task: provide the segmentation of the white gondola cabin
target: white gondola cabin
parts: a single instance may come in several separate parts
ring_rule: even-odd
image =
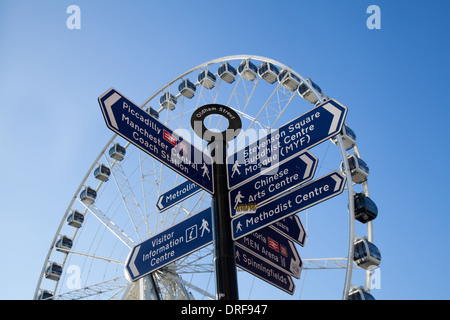
[[[61,276],[62,272],[62,266],[54,262],[50,262],[45,271],[45,278],[53,280],[59,280]]]
[[[219,77],[224,81],[230,84],[234,82],[236,77],[237,73],[236,69],[227,62],[225,63],[224,63],[219,67],[218,72]]]
[[[310,88],[310,86],[312,86],[316,92],[322,95],[322,91],[320,87],[316,84],[309,78],[305,81],[309,83],[307,84],[303,81],[299,84],[298,88],[298,92],[300,96],[309,102],[315,104],[318,102],[318,99]]]
[[[355,219],[362,223],[366,223],[375,219],[378,214],[378,210],[376,205],[373,200],[368,197],[363,193],[359,193],[355,195],[354,199]]]
[[[239,74],[244,78],[249,81],[253,81],[256,79],[258,72],[258,68],[249,60],[245,60],[239,65],[238,70]]]
[[[199,74],[197,79],[200,84],[207,89],[212,89],[215,85],[216,80],[216,76],[212,73],[210,71],[206,72],[205,70]]]
[[[367,270],[373,269],[379,265],[381,261],[381,254],[378,248],[372,243],[367,240],[367,238],[359,238],[355,240],[354,247],[354,258],[353,256],[354,261],[358,266]]]
[[[159,113],[154,109],[150,106],[151,107],[147,107],[146,106],[145,111],[152,116],[157,119],[159,119]]]
[[[258,69],[258,73],[262,79],[266,81],[271,84],[275,83],[277,81],[279,73],[280,72],[278,68],[272,64],[267,62],[263,62],[261,66]]]
[[[96,190],[95,190],[90,187],[86,187],[81,191],[80,196],[80,200],[84,203],[88,205],[89,205],[93,204],[96,198],[97,194]]]
[[[351,173],[352,181],[358,184],[362,183],[362,182],[366,181],[369,174],[369,168],[367,164],[361,159],[355,155],[353,154],[348,156],[348,160],[349,168]],[[341,164],[341,171],[344,171],[344,165],[342,161]]]
[[[70,213],[67,219],[67,221],[68,225],[76,228],[80,228],[82,225],[84,221],[84,215],[79,212],[75,210]]]
[[[45,290],[41,290],[38,295],[37,298],[37,300],[53,300],[54,296],[52,292]]]
[[[344,144],[344,149],[349,150],[355,146],[356,144],[356,135],[353,130],[349,128],[346,124],[344,124],[341,131],[342,140]],[[337,139],[333,136],[332,140],[334,144],[338,145]]]
[[[190,99],[193,98],[194,95],[196,90],[196,86],[190,81],[187,79],[185,79],[179,84],[178,89],[181,95],[185,96],[185,97]]]
[[[299,85],[301,81],[298,77],[289,71],[285,69],[280,72],[280,73],[278,77],[278,80],[282,86],[283,86],[290,91],[293,92],[296,90]]]
[[[61,235],[57,241],[55,245],[57,251],[66,250],[71,250],[73,243],[72,239],[64,235]]]
[[[108,181],[109,177],[110,177],[111,171],[108,167],[102,164],[99,164],[94,171],[94,177],[99,180],[104,181]]]
[[[370,293],[366,292],[364,288],[362,287],[357,287],[353,288],[352,288],[349,294],[348,300],[375,300],[375,299]]]
[[[119,143],[115,143],[109,150],[109,156],[114,159],[118,161],[122,161],[126,153],[126,149],[118,144]]]
[[[165,92],[160,98],[160,105],[165,108],[169,110],[174,110],[177,102],[177,100],[175,96],[168,92]]]

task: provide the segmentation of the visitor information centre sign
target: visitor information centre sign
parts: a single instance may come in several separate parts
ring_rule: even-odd
[[[134,247],[130,253],[125,264],[125,275],[130,281],[134,281],[171,263],[207,245],[211,244],[213,240],[212,233],[212,224],[211,207],[204,210],[150,238]]]

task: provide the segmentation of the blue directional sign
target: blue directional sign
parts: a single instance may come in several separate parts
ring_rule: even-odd
[[[253,275],[284,291],[292,295],[295,290],[295,285],[290,275],[289,275],[263,260],[253,253],[247,249],[235,245],[235,257],[236,265]]]
[[[339,194],[344,190],[345,178],[339,171],[334,171],[307,184],[296,190],[290,192],[257,208],[255,213],[240,215],[232,220],[232,239],[236,240],[250,233],[270,225],[284,218],[315,205]]]
[[[109,129],[110,129],[167,166],[212,194],[214,193],[213,184],[212,159],[194,146],[184,140],[162,123],[139,107],[116,90],[111,88],[101,96],[98,99],[106,123]]]
[[[200,191],[202,189],[194,183],[189,181],[185,181],[185,182],[160,195],[156,203],[156,207],[160,212],[164,211],[182,201]]]
[[[275,230],[270,227],[266,227],[262,229],[251,233],[241,238],[234,243],[236,245],[247,249],[275,267],[299,279],[302,265],[301,259],[293,242],[289,240]]]
[[[134,281],[171,263],[213,242],[212,232],[212,216],[211,207],[200,212],[162,232],[135,246],[130,253],[125,264],[125,274],[128,280]]]
[[[245,147],[227,158],[228,182],[228,186],[231,190],[238,185],[243,183],[253,176],[290,157],[314,146],[334,136],[340,132],[347,112],[347,108],[331,98],[330,100],[312,109],[306,113],[275,130],[264,137]]]
[[[300,219],[297,215],[292,215],[288,217],[280,220],[272,224],[270,227],[274,229],[288,239],[297,243],[302,246],[304,246],[306,239],[306,233]]]
[[[237,210],[240,203],[256,203],[258,206],[307,181],[311,179],[314,175],[318,159],[307,150],[299,156],[297,155],[290,159],[288,159],[274,168],[259,175],[229,192],[230,214],[232,218],[241,213]]]

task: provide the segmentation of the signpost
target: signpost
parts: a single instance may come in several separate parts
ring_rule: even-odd
[[[257,206],[272,199],[293,188],[311,179],[314,175],[318,159],[308,151],[299,156],[297,155],[292,158],[285,161],[274,168],[260,175],[258,174],[252,179],[229,192],[230,214],[232,218],[239,214],[237,206],[241,203],[257,203]]]
[[[231,189],[257,174],[278,163],[304,150],[312,147],[332,137],[340,132],[347,112],[347,108],[331,98],[330,100],[312,109],[306,113],[288,123],[273,131],[266,136],[236,152],[227,158],[228,182],[229,189]]]
[[[132,250],[129,255],[125,264],[125,275],[129,280],[134,281],[171,263],[207,245],[211,244],[213,240],[212,231],[212,220],[211,207],[202,211],[137,245]]]
[[[345,178],[339,171],[334,171],[298,189],[269,202],[258,208],[254,214],[249,214],[241,215],[233,219],[231,223],[234,241],[250,233],[263,228],[291,215],[300,211],[308,208],[339,194],[344,190]]]
[[[235,245],[245,248],[263,260],[271,264],[282,271],[299,279],[302,265],[302,262],[293,242],[287,239],[275,230],[269,227],[253,232],[243,237],[236,241]]]
[[[161,212],[166,210],[196,193],[202,189],[194,183],[189,181],[185,181],[185,182],[160,195],[156,203],[157,209]]]
[[[339,171],[334,171],[305,185],[300,186],[314,177],[318,159],[306,150],[340,133],[347,111],[346,107],[331,99],[284,125],[232,155],[226,157],[227,142],[236,138],[243,126],[239,115],[231,108],[216,104],[202,106],[195,111],[191,118],[191,125],[195,133],[207,142],[211,156],[205,154],[117,91],[111,88],[98,98],[106,124],[111,130],[189,180],[160,195],[156,203],[158,211],[164,211],[203,189],[212,195],[211,207],[202,211],[137,245],[132,249],[125,263],[125,277],[131,281],[135,281],[197,250],[214,242],[214,258],[217,299],[238,300],[236,265],[291,295],[296,288],[291,276],[300,277],[302,262],[294,243],[305,245],[305,231],[296,213],[337,195],[344,190],[345,178]],[[205,118],[212,114],[223,116],[229,121],[229,129],[219,133],[211,131],[204,124]],[[247,211],[240,213],[237,207]]]
[[[212,161],[210,157],[177,135],[169,128],[139,107],[116,90],[111,88],[98,98],[99,102],[107,127],[153,157],[210,193],[214,194],[213,182]]]
[[[295,289],[295,285],[290,275],[287,274],[263,260],[257,256],[247,249],[235,245],[235,255],[236,265],[253,275],[284,291],[292,295]]]

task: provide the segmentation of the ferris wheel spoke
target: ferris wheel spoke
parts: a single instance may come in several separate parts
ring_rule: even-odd
[[[135,246],[135,242],[119,227],[111,220],[99,209],[94,205],[92,204],[88,206],[80,200],[78,198],[77,200],[93,215],[109,230],[120,240],[127,246],[131,249]]]
[[[251,82],[251,87],[247,88],[249,82],[241,77],[239,77],[227,103],[227,107],[228,106],[236,110],[241,114],[245,114],[247,108],[252,97],[259,82],[259,78]]]
[[[140,151],[139,155],[141,171],[141,181],[143,192],[143,201],[145,209],[146,222],[149,229],[147,237],[148,237],[156,233],[160,224],[161,216],[154,203],[149,203],[149,200],[153,200],[157,198],[161,192],[162,178],[162,173],[159,171],[162,167],[160,163],[152,157]]]
[[[137,200],[132,187],[126,174],[120,162],[116,162],[115,166],[112,168],[111,173],[116,184],[119,193],[125,208],[127,212],[136,234],[139,240],[143,239],[147,236],[149,232],[149,228],[147,224],[147,220],[142,211],[139,203]],[[109,164],[109,160],[105,157],[108,162]]]
[[[185,287],[183,283],[179,278],[177,274],[172,275],[173,272],[166,269],[167,270],[157,272],[153,274],[156,280],[159,293],[160,297],[161,297],[165,300],[189,300],[190,296]]]
[[[79,289],[74,290],[62,293],[53,297],[57,300],[79,300],[91,297],[97,295],[103,295],[110,292],[117,290],[123,290],[129,283],[124,276],[120,276],[115,278],[104,281],[86,286]]]
[[[195,273],[193,274],[202,273],[213,273],[214,271],[214,266],[210,263],[197,263],[191,264],[193,263],[189,262],[188,263],[180,265],[176,268],[177,273],[182,274],[188,274]]]
[[[190,254],[183,258],[178,260],[173,266],[177,271],[178,272],[182,273],[186,272],[183,270],[192,269],[196,265],[204,265],[205,260],[204,259],[209,256],[211,256],[213,252],[211,247],[207,247]]]
[[[291,92],[285,89],[284,90],[280,88],[280,85],[278,85],[277,90],[277,98],[275,102],[271,103],[272,104],[276,106],[276,108],[269,105],[270,108],[275,111],[276,117],[272,124],[271,126],[270,124],[270,131],[276,123],[287,108],[289,106],[296,94],[295,92]],[[279,96],[282,95],[282,97]]]
[[[290,92],[288,93],[285,92],[285,88],[278,84],[274,91],[270,95],[259,111],[254,118],[251,119],[251,123],[243,133],[241,137],[235,144],[233,151],[236,151],[241,142],[243,142],[246,137],[250,139],[256,139],[260,138],[270,131],[277,122],[282,114],[290,104],[295,96],[295,93]],[[255,136],[254,128],[253,128],[256,123],[264,130],[263,134],[259,133],[259,136]],[[275,111],[275,116],[270,116],[268,112],[269,105],[274,105],[277,107],[271,109]],[[266,119],[262,119],[262,115],[265,110],[266,112]],[[270,117],[275,117],[275,121],[270,122]],[[280,99],[280,93],[286,97],[284,99]]]
[[[348,259],[346,258],[313,258],[311,259],[302,259],[303,265],[303,269],[313,270],[334,269],[346,269],[347,267],[347,263]],[[353,268],[356,269],[361,269],[355,264],[353,264]]]
[[[184,287],[184,286],[196,291],[205,297],[209,298],[210,299],[215,299],[214,295],[198,287],[191,283],[184,280],[180,277],[172,274],[169,272],[158,272],[160,275],[161,273],[163,277],[169,278],[171,280]]]
[[[63,249],[59,249],[59,251],[69,254],[73,254],[87,257],[99,260],[108,261],[106,262],[111,262],[124,265],[126,261],[122,261],[110,258],[98,256],[99,255],[85,253],[76,251]]]

